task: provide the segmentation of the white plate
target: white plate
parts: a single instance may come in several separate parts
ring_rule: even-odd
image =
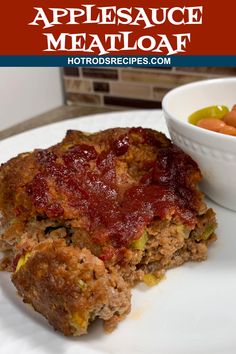
[[[208,261],[201,263],[188,263],[181,267],[167,272],[167,278],[159,285],[150,289],[140,285],[133,290],[132,305],[132,310],[127,319],[120,324],[117,330],[108,335],[104,334],[100,322],[93,325],[88,335],[80,338],[67,338],[55,332],[41,316],[22,303],[9,279],[9,274],[0,273],[0,354],[73,354],[77,353],[90,354],[110,353],[115,354],[236,354],[236,348],[236,241],[235,228],[236,214],[210,202],[207,203],[216,210],[219,224],[218,233],[218,241],[210,248]],[[150,127],[165,132],[167,130],[160,110],[152,111],[136,111],[124,113],[105,114],[70,120],[30,131],[0,142],[0,158],[2,162],[19,153],[38,147],[47,147],[59,141],[64,136],[66,129],[79,129],[85,131],[96,131],[110,127],[123,126],[137,126]]]

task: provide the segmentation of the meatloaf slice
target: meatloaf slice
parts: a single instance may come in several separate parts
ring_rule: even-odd
[[[48,284],[42,282],[34,275],[30,275],[29,265],[48,252],[47,246],[50,250],[50,257],[56,250],[57,240],[64,240],[63,246],[59,246],[58,256],[61,260],[60,252],[78,252],[77,256],[87,252],[104,266],[103,282],[108,281],[111,275],[119,277],[130,287],[140,280],[150,285],[157,283],[167,269],[180,265],[187,261],[200,261],[206,259],[208,247],[215,239],[216,220],[214,211],[206,206],[203,195],[199,189],[198,184],[202,176],[197,164],[187,155],[162,134],[151,129],[137,128],[115,128],[89,135],[78,131],[69,131],[61,143],[46,149],[22,154],[2,165],[0,169],[0,205],[1,221],[0,250],[6,253],[0,268],[14,272],[22,254],[28,254],[26,265],[14,274],[13,279],[20,293],[28,302],[32,302],[35,308],[49,318],[55,327],[67,334],[73,334],[71,329],[60,327],[58,318],[54,324],[43,290],[40,299],[41,304],[36,304],[30,291],[25,286],[27,277],[29,287],[31,282],[35,288],[39,282],[39,288],[49,291]],[[92,305],[88,321],[92,319],[94,315],[112,323],[116,317],[121,318],[121,311],[114,312],[114,316],[108,319],[101,314],[100,301],[97,306],[100,310],[96,312]],[[56,284],[61,283],[55,272],[54,277]],[[70,308],[65,321],[68,325],[68,316],[73,312]],[[105,298],[114,291],[103,294]],[[106,300],[105,306],[109,307],[110,301]],[[63,297],[64,305],[67,298]],[[106,284],[106,290],[111,288]]]
[[[106,330],[111,331],[116,325],[130,310],[130,289],[120,275],[115,272],[108,272],[105,267],[103,261],[92,255],[90,251],[86,249],[81,250],[72,246],[67,246],[64,240],[49,240],[41,243],[27,253],[21,255],[15,272],[13,275],[12,280],[24,302],[33,305],[34,309],[44,315],[52,326],[66,335],[81,335],[87,333],[88,325],[96,318],[102,319]]]

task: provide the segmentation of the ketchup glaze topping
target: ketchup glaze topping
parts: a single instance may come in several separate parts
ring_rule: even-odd
[[[171,143],[167,146],[163,146],[157,136],[151,130],[140,128],[132,128],[117,138],[110,141],[106,149],[98,152],[93,145],[81,143],[68,148],[57,153],[52,149],[42,150],[35,152],[35,157],[40,167],[37,173],[26,186],[26,191],[38,213],[50,218],[63,219],[83,218],[85,227],[90,234],[93,241],[101,245],[108,244],[114,248],[126,247],[134,240],[140,237],[148,224],[155,218],[163,219],[170,215],[180,219],[183,223],[193,226],[196,222],[196,212],[199,196],[194,182],[191,186],[191,176],[199,171],[196,163],[182,151]],[[150,146],[157,151],[156,157],[148,165],[133,184],[129,186],[121,196],[118,185],[116,164],[118,159],[124,158],[133,143],[133,134],[140,137],[141,146]],[[71,218],[67,214],[71,212]]]

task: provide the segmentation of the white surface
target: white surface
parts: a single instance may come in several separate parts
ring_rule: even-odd
[[[163,108],[170,134],[174,142],[194,158],[198,162],[204,177],[204,182],[201,184],[203,189],[211,199],[224,206],[232,209],[236,211],[236,185],[235,181],[236,171],[236,137],[221,134],[206,130],[193,125],[187,122],[188,116],[195,111],[202,108],[213,105],[225,105],[231,108],[236,102],[236,78],[227,78],[225,79],[220,79],[201,81],[180,87],[169,92],[163,99]]]
[[[167,278],[157,286],[149,289],[141,285],[133,289],[132,306],[132,312],[119,326],[112,334],[107,335],[103,333],[101,323],[97,323],[92,326],[88,335],[80,338],[66,338],[54,331],[41,316],[22,303],[21,299],[16,296],[14,286],[10,283],[8,274],[0,273],[0,332],[1,354],[75,354],[79,353],[88,354],[216,354],[236,354],[236,338],[235,334],[236,322],[236,275],[236,260],[235,213],[208,202],[216,210],[219,226],[217,234],[219,239],[210,248],[208,261],[200,263],[190,263],[167,272]],[[86,131],[93,131],[118,126],[140,126],[149,127],[166,132],[166,127],[160,112],[155,110],[101,115],[68,121],[37,129],[0,142],[1,159],[4,161],[18,153],[37,147],[45,147],[55,143],[64,136],[66,129],[78,129]]]
[[[59,106],[63,104],[63,94],[60,76],[60,68],[0,68],[0,130],[2,130],[47,111]]]

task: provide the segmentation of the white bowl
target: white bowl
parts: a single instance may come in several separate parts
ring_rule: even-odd
[[[224,78],[201,81],[185,85],[172,90],[164,97],[162,104],[164,113],[169,131],[173,142],[187,153],[198,163],[203,175],[202,190],[213,200],[223,206],[236,211],[236,137],[213,132],[198,127],[188,123],[188,116],[197,110],[212,105],[225,105],[231,108],[236,102],[236,78]]]

